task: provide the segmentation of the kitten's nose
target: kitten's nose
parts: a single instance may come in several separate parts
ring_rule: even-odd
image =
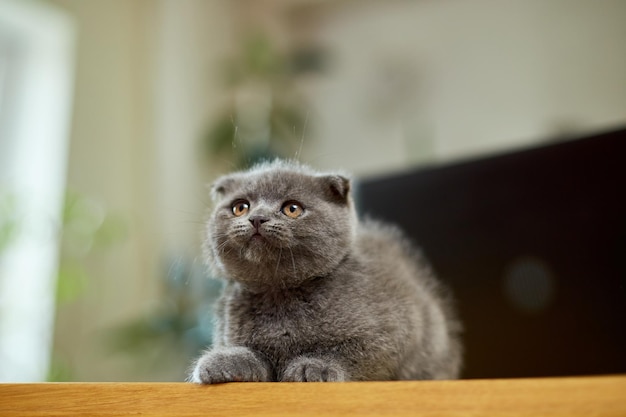
[[[257,230],[258,230],[261,224],[266,222],[270,220],[268,217],[257,215],[258,216],[253,216],[249,218],[249,220]]]

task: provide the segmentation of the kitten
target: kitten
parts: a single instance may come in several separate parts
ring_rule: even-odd
[[[441,379],[458,378],[461,362],[460,324],[456,320],[445,291],[416,249],[395,228],[371,221],[358,222],[350,192],[350,180],[343,175],[318,173],[294,162],[276,161],[222,177],[214,184],[213,191],[216,207],[208,223],[205,253],[215,273],[227,282],[217,308],[217,322],[214,346],[198,359],[189,378],[193,382],[210,384],[234,381],[341,381],[364,380]]]

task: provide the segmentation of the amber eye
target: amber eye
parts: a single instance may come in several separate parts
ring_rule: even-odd
[[[291,218],[297,218],[303,214],[304,210],[304,209],[300,203],[296,202],[288,202],[283,205],[283,206],[281,210],[283,214],[284,214]]]
[[[245,215],[248,211],[250,206],[248,202],[244,200],[239,200],[235,202],[234,202],[232,206],[232,211],[235,216],[238,217]]]

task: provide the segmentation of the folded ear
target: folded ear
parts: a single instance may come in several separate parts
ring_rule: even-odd
[[[214,202],[218,202],[220,200],[234,187],[235,179],[231,177],[225,176],[216,180],[211,186],[211,196]]]
[[[344,176],[340,175],[328,175],[321,177],[325,190],[332,200],[344,204],[348,202],[351,183],[350,179]]]

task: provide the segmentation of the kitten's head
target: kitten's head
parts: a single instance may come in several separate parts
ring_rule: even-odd
[[[334,269],[349,252],[354,237],[356,217],[350,194],[350,180],[344,176],[335,174],[321,174],[294,162],[276,161],[256,166],[248,171],[240,172],[221,177],[213,186],[213,196],[216,206],[208,224],[205,250],[209,262],[220,276],[240,282],[251,289],[284,288],[295,287],[309,279],[326,275]]]

